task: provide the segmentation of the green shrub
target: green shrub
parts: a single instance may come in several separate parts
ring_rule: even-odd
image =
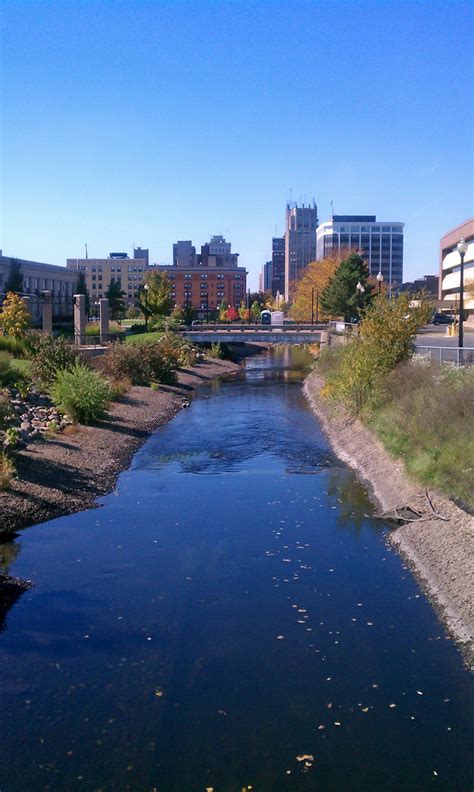
[[[34,340],[31,356],[32,356],[32,375],[34,380],[45,386],[49,386],[55,379],[59,371],[73,368],[79,359],[78,353],[74,346],[63,337],[52,338],[51,336],[41,335]]]
[[[7,422],[7,418],[12,414],[12,405],[10,396],[8,392],[4,390],[0,390],[0,428],[4,428]]]
[[[76,362],[72,368],[64,368],[58,372],[55,380],[50,389],[51,398],[58,409],[69,416],[74,422],[89,423],[100,418],[104,413],[107,404],[110,398],[110,392],[108,384],[101,375],[80,362]]]
[[[124,345],[116,343],[110,345],[107,353],[101,365],[104,373],[112,380],[120,380],[127,377],[134,385],[148,385],[150,381],[155,380],[165,383],[170,383],[176,381],[176,375],[175,371],[179,363],[179,351],[171,344],[162,339],[158,341],[141,345]]]
[[[337,352],[328,367],[327,355],[322,355],[320,364],[323,370],[325,365],[329,368],[325,392],[344,404],[351,411],[358,413],[365,407],[377,401],[384,377],[400,363],[409,358],[413,339],[419,327],[426,323],[431,307],[420,298],[418,308],[410,308],[411,295],[403,294],[389,301],[384,295],[378,296],[367,310],[359,328],[359,335]]]
[[[222,348],[220,342],[214,342],[216,343],[212,343],[209,352],[209,356],[212,358],[218,359],[222,358],[223,354],[222,353]]]
[[[15,475],[15,468],[12,461],[5,452],[0,452],[0,490],[8,490],[11,486],[12,480]]]
[[[0,384],[7,384],[10,380],[12,373],[11,363],[12,357],[10,353],[5,351],[0,351]]]
[[[6,351],[10,353],[15,357],[23,357],[27,353],[28,345],[28,337],[23,337],[17,338],[13,336],[0,335],[0,351]]]

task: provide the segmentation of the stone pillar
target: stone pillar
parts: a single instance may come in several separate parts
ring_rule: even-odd
[[[102,298],[99,300],[100,320],[99,318],[100,336],[100,340],[101,344],[106,344],[109,340],[109,300],[106,298]]]
[[[328,348],[329,346],[330,341],[329,340],[330,336],[328,331],[323,331],[322,329],[320,336],[320,349],[322,350]]]
[[[85,310],[85,303],[86,297],[82,294],[77,294],[73,296],[74,312],[74,336],[75,344],[78,345],[85,342],[85,329],[86,325]]]
[[[51,291],[44,291],[42,294],[41,310],[42,320],[42,332],[47,335],[52,336],[52,310]]]

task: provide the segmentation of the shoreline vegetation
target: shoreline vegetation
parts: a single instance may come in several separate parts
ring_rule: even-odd
[[[105,417],[91,425],[78,424],[69,432],[56,434],[51,438],[35,441],[15,454],[16,477],[8,490],[0,491],[0,535],[6,536],[22,528],[93,507],[97,498],[112,491],[119,473],[127,468],[134,454],[154,430],[168,421],[189,404],[189,397],[196,388],[211,383],[214,379],[240,371],[239,364],[227,360],[207,358],[191,366],[180,368],[177,372],[176,382],[168,385],[161,384],[155,389],[144,386],[134,386],[112,403]]]

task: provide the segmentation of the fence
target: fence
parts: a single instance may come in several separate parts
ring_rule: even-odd
[[[470,347],[428,346],[424,346],[416,345],[415,349],[416,353],[431,360],[441,364],[450,363],[454,363],[458,365],[474,365],[474,347]]]

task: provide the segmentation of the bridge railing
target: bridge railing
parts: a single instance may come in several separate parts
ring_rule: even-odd
[[[248,324],[200,324],[189,326],[180,326],[179,330],[185,332],[242,333],[254,332],[263,333],[281,332],[285,333],[292,332],[305,332],[318,331],[327,327],[322,324],[292,324],[276,325]]]

